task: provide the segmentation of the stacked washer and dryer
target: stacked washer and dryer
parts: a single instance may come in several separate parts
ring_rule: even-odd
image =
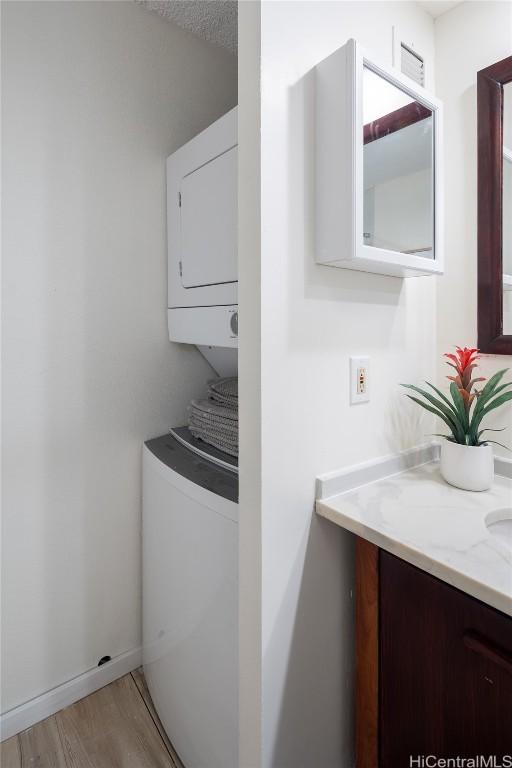
[[[180,426],[146,443],[143,450],[143,663],[146,680],[156,709],[172,743],[186,768],[236,768],[238,761],[238,462],[207,444],[190,437],[187,428]],[[168,334],[173,341],[195,344],[221,377],[236,375],[238,336],[237,275],[237,107],[171,155],[167,161],[168,266]]]

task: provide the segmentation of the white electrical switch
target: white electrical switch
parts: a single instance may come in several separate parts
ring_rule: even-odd
[[[366,402],[370,399],[369,394],[369,357],[365,356],[350,356],[350,400],[351,404]]]

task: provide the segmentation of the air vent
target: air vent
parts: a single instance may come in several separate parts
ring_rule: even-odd
[[[402,73],[406,75],[424,88],[425,82],[425,67],[423,58],[408,46],[401,41],[400,48],[400,66]]]

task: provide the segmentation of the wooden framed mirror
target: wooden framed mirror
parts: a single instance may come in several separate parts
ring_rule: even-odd
[[[482,352],[496,354],[512,354],[512,55],[482,70],[477,73],[478,129],[478,346]]]

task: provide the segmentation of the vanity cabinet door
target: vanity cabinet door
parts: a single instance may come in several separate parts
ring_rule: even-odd
[[[433,755],[446,758],[512,754],[512,619],[437,579],[381,550],[379,571],[380,607],[379,623],[380,639],[379,731],[380,768],[408,768],[422,763],[410,762],[410,757]]]

